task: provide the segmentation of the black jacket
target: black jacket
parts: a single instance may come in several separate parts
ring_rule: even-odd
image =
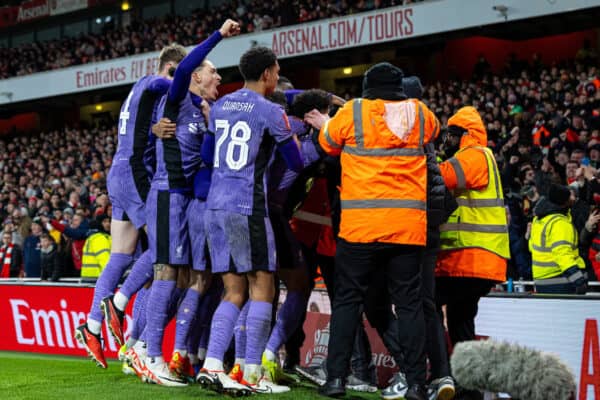
[[[59,281],[61,274],[61,264],[59,255],[55,244],[52,244],[52,248],[48,251],[42,249],[41,254],[41,280]]]
[[[427,243],[428,247],[439,247],[440,237],[439,226],[445,222],[458,206],[456,201],[450,192],[446,187],[436,159],[434,144],[430,143],[425,146],[425,150],[427,158]]]
[[[563,207],[552,202],[545,196],[542,196],[535,207],[534,212],[535,216],[541,219],[548,215],[553,214],[560,214],[567,215],[569,211],[569,207]]]

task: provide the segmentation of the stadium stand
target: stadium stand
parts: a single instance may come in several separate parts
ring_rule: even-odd
[[[187,16],[168,15],[161,18],[135,19],[128,25],[124,27],[115,26],[114,21],[105,25],[102,32],[98,34],[88,34],[41,42],[26,43],[8,48],[0,48],[0,79],[26,75],[39,72],[159,50],[164,46],[174,42],[187,46],[200,42],[218,27],[224,16],[236,16],[242,27],[242,33],[248,33],[360,12],[418,2],[423,0],[370,0],[329,2],[321,0],[281,1],[266,3],[254,0],[250,2],[229,1],[212,10],[197,9]]]

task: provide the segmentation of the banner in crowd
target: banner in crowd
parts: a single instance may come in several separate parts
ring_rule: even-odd
[[[51,16],[67,13],[87,8],[88,6],[88,0],[48,0],[49,6],[49,12]]]
[[[426,2],[383,9],[243,35],[225,40],[212,51],[209,57],[218,68],[237,66],[241,53],[256,45],[271,47],[280,58],[288,58],[406,39],[481,26],[502,23],[592,7],[598,1],[580,0],[532,0],[525,2],[518,0],[505,0],[507,19],[495,8],[495,0],[481,0],[464,7],[462,0],[446,0]],[[92,90],[133,83],[143,76],[156,71],[158,52],[144,54],[13,78],[0,81],[0,104],[23,101]],[[32,0],[25,13],[28,19],[48,14],[53,9],[46,0]],[[57,0],[56,9],[64,10],[78,2],[77,0]],[[453,9],[461,9],[460,13],[447,12]]]
[[[49,5],[48,0],[30,0],[22,3],[18,6],[18,10],[16,20],[17,23],[24,22],[40,18],[50,16]]]
[[[19,6],[7,7],[3,14],[7,16],[1,21],[0,26],[8,26],[37,19],[71,12],[87,8],[88,6],[88,0],[30,0],[22,2]]]

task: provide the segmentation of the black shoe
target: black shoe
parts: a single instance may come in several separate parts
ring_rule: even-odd
[[[427,393],[424,386],[422,385],[416,384],[412,384],[414,385],[410,386],[404,397],[405,399],[406,400],[427,400]]]
[[[469,390],[459,387],[458,387],[456,391],[455,399],[458,400],[483,400],[484,398],[483,393],[480,392],[476,390]]]
[[[335,397],[335,398],[344,396],[346,392],[345,391],[345,381],[341,378],[336,378],[331,380],[327,380],[325,384],[319,388],[319,394],[323,396],[330,397]]]
[[[289,373],[295,374],[295,366],[300,365],[300,361],[299,356],[288,354],[285,359],[283,366],[283,369],[286,373],[290,374]]]

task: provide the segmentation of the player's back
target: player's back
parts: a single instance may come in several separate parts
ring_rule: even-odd
[[[176,132],[174,138],[161,140],[157,140],[157,169],[151,185],[161,190],[187,190],[191,188],[193,177],[200,167],[202,161],[200,156],[203,136],[206,130],[206,126],[203,115],[199,106],[201,99],[189,92],[179,104],[168,104],[166,94],[160,101],[158,112],[158,116],[164,116],[176,121]]]
[[[144,159],[144,153],[148,147],[150,129],[152,125],[160,95],[147,91],[148,88],[155,79],[164,79],[154,75],[148,75],[137,81],[132,88],[127,98],[123,104],[119,115],[118,132],[118,142],[113,164],[131,162],[132,158],[142,164]]]
[[[274,144],[290,138],[289,124],[281,107],[267,100],[259,94],[248,89],[241,89],[222,98],[212,106],[210,117],[210,130],[215,133],[214,166],[210,189],[206,206],[211,209],[226,210],[246,215],[267,215],[266,206],[266,172],[272,153]]]

